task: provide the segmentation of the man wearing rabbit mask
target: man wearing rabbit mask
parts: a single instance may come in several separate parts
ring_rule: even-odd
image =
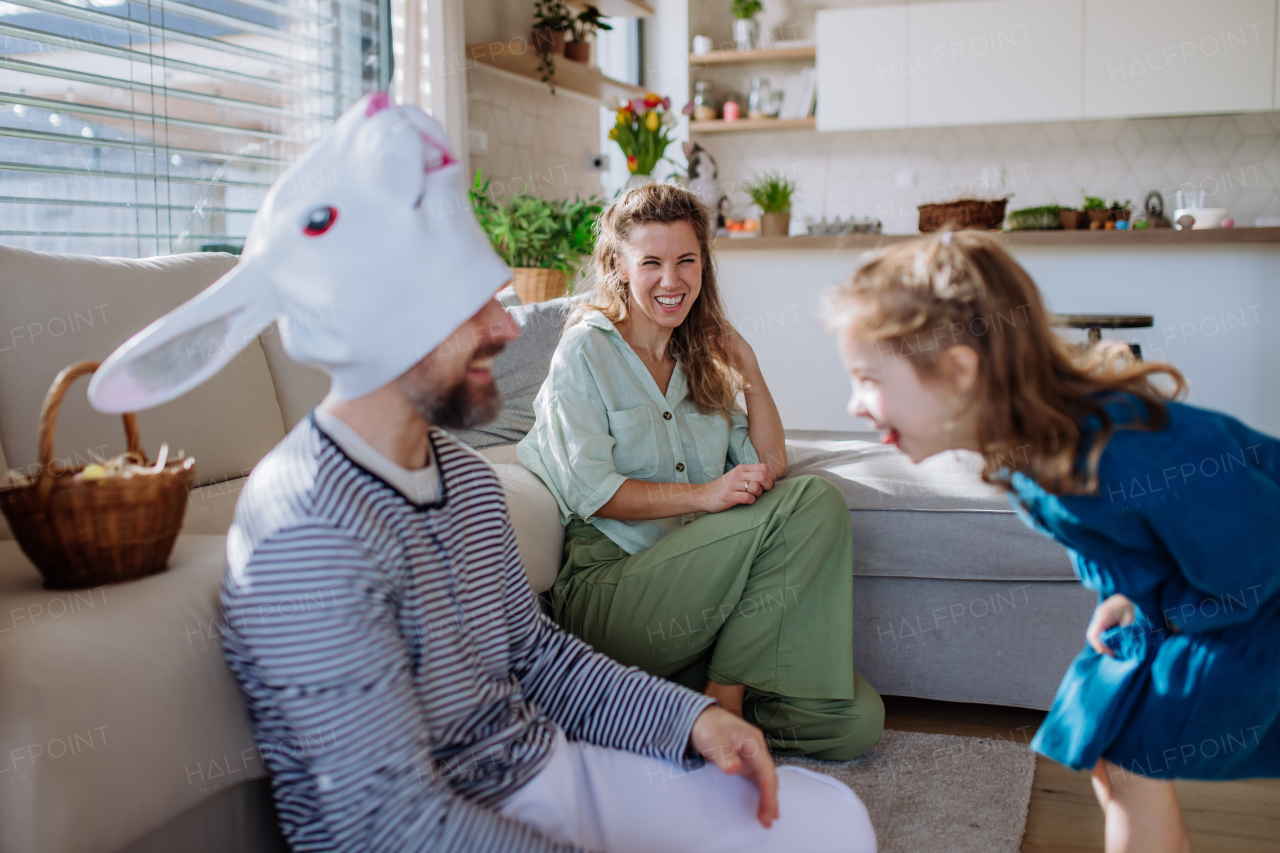
[[[393,106],[381,92],[360,101],[276,184],[257,215],[242,263],[208,290],[139,333],[102,364],[90,387],[90,400],[104,412],[143,409],[174,398],[217,372],[270,321],[337,304],[330,324],[294,324],[283,340],[290,355],[330,373],[331,393],[255,469],[241,495],[228,543],[222,595],[224,652],[245,696],[272,782],[282,828],[294,850],[378,851],[553,850],[646,851],[875,849],[864,807],[844,785],[794,768],[775,769],[759,731],[700,694],[616,663],[556,627],[540,612],[521,565],[500,482],[485,461],[439,428],[483,422],[501,406],[491,375],[493,356],[519,332],[493,296],[509,277],[471,217],[462,178],[441,127],[416,108]],[[317,167],[332,177],[313,186],[290,178]]]

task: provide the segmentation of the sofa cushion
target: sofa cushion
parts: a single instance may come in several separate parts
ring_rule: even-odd
[[[1018,519],[1002,489],[984,483],[979,476],[982,461],[975,453],[943,453],[915,465],[896,448],[879,443],[875,433],[788,430],[786,434],[789,464],[788,478],[811,473],[829,480],[840,489],[850,510],[853,533],[855,575],[952,579],[1058,581],[1075,579],[1064,548],[1046,537],[1025,527]]]
[[[132,335],[207,287],[235,264],[237,258],[228,254],[202,253],[135,260],[43,253],[0,246],[0,267],[5,275],[0,291],[0,315],[6,322],[0,333],[0,438],[9,466],[22,470],[37,471],[37,423],[41,404],[52,380],[65,365],[84,360],[101,361]],[[196,459],[199,484],[242,476],[286,434],[263,347],[255,340],[213,379],[176,400],[137,415],[145,450],[154,457],[162,441]],[[92,411],[86,396],[87,380],[81,380],[64,401],[57,426],[56,457],[73,465],[87,461],[92,453],[110,457],[125,450],[120,418]]]
[[[243,699],[223,657],[215,618],[224,559],[224,536],[183,536],[179,538],[167,572],[136,581],[79,591],[44,591],[37,573],[13,541],[0,544],[0,790],[0,852],[57,850],[69,853],[115,850],[225,788],[264,774]]]
[[[476,449],[519,442],[535,424],[533,401],[549,371],[550,363],[560,339],[571,303],[567,297],[529,305],[510,306],[506,308],[520,328],[520,336],[496,356],[493,371],[494,379],[503,397],[503,410],[495,421],[477,429],[452,431],[461,440]]]
[[[509,444],[485,448],[480,451],[492,464],[502,483],[522,563],[531,585],[536,593],[546,592],[553,585],[563,561],[563,544],[564,530],[555,498],[539,478],[520,465],[516,458],[516,445]]]
[[[294,361],[283,349],[282,333],[278,324],[274,324],[261,334],[259,338],[274,385],[286,432],[290,430],[310,412],[323,398],[329,390],[330,380],[327,374],[317,368]]]

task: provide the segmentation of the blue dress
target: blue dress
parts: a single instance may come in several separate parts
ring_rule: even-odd
[[[1113,433],[1100,459],[1098,495],[1055,497],[1020,472],[1013,475],[1011,501],[1025,522],[1067,547],[1077,577],[1102,600],[1118,592],[1133,600],[1139,616],[1132,625],[1110,629],[1102,638],[1117,657],[1101,656],[1086,645],[1067,671],[1048,715],[1032,744],[1034,750],[1074,769],[1090,769],[1101,756],[1131,772],[1155,778],[1221,779],[1280,776],[1280,442],[1227,416],[1172,402],[1168,426],[1155,433],[1122,428]],[[1133,421],[1142,403],[1126,395],[1105,404],[1116,424]],[[1086,422],[1083,433],[1087,447],[1098,425]]]

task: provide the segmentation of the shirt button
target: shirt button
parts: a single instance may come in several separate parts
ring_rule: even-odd
[[[676,463],[675,468],[677,472],[682,472],[686,469],[683,463]]]
[[[664,412],[663,415],[664,420],[671,420],[672,418],[672,413],[670,412]]]

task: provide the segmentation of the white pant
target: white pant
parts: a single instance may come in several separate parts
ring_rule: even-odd
[[[501,813],[535,828],[550,839],[605,853],[679,853],[690,850],[699,853],[774,851],[814,853],[876,853],[876,839],[865,807],[852,790],[836,779],[792,766],[778,767],[780,817],[769,830],[757,822],[758,789],[749,779],[725,774],[711,764],[692,772],[666,761],[584,743],[569,742],[559,730],[550,763],[500,807]]]

